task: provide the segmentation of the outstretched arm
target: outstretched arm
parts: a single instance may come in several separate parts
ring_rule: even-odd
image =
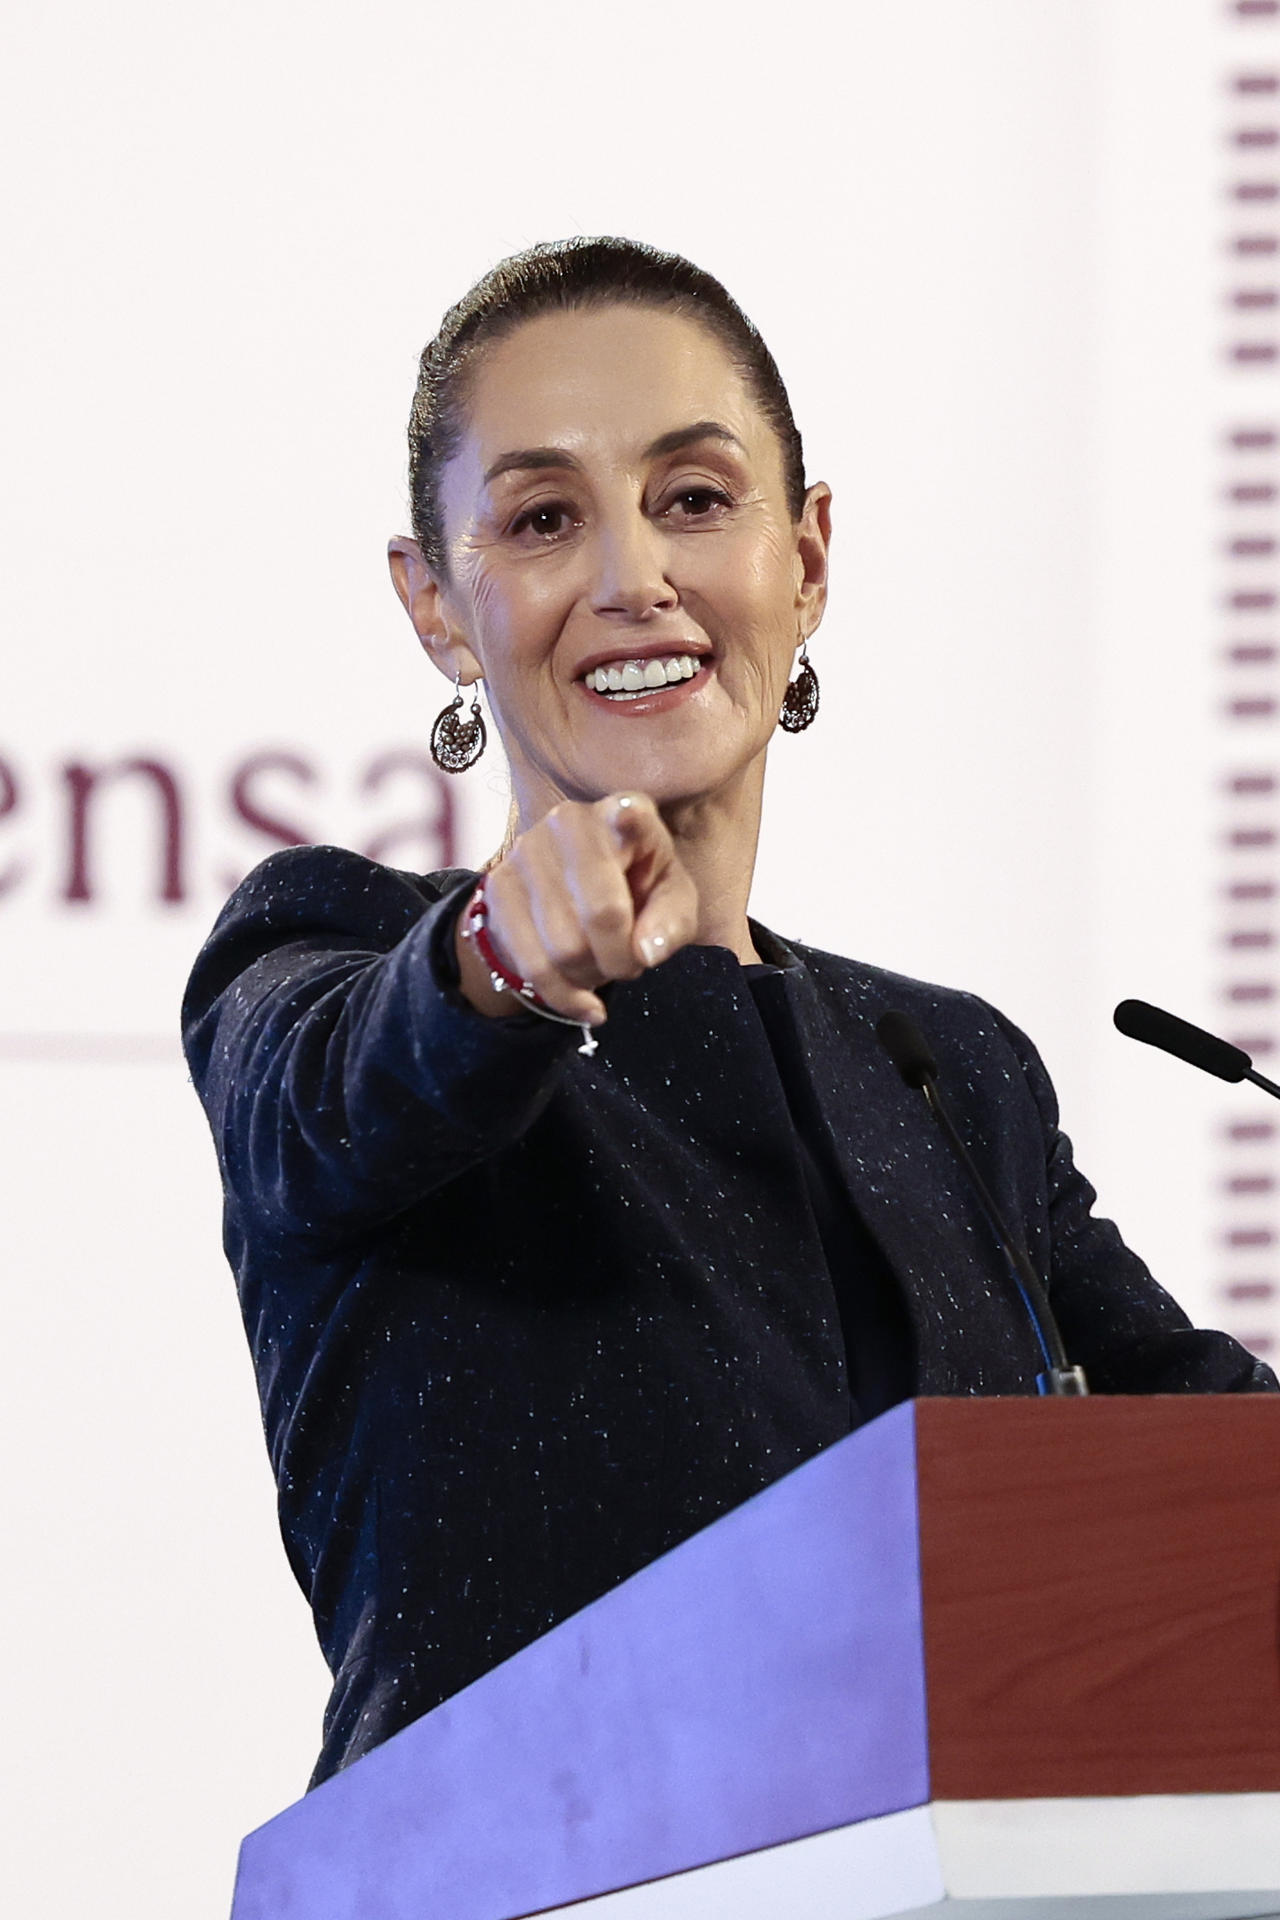
[[[572,1059],[577,1030],[522,1011],[510,995],[496,992],[457,923],[475,876],[461,874],[440,900],[430,900],[412,879],[337,848],[298,848],[271,857],[250,875],[229,902],[193,970],[183,1007],[184,1046],[211,1125],[226,1186],[247,1217],[272,1231],[333,1236],[386,1220],[524,1134],[547,1102]],[[596,1025],[607,1019],[598,988],[662,962],[694,936],[697,898],[652,802],[630,795],[559,807],[528,831],[487,879],[491,931],[505,961],[564,1014]]]

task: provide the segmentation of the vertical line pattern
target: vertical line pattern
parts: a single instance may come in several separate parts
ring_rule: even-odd
[[[1280,50],[1258,27],[1277,24],[1280,6],[1230,2],[1227,59],[1220,249],[1226,272],[1221,301],[1223,382],[1222,411],[1215,427],[1221,510],[1214,522],[1217,623],[1214,636],[1215,766],[1211,816],[1215,835],[1212,973],[1223,1035],[1252,1054],[1260,1070],[1275,1078],[1280,1064],[1280,862],[1280,762],[1277,755],[1277,718],[1280,713],[1280,395],[1274,378],[1280,366]],[[1280,1351],[1280,1180],[1276,1179],[1280,1116],[1259,1090],[1255,1113],[1238,1100],[1216,1117],[1211,1155],[1214,1318],[1254,1352],[1268,1358]]]

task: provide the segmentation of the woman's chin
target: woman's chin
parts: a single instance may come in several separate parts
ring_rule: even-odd
[[[576,730],[555,759],[537,771],[511,765],[526,824],[560,800],[590,801],[623,791],[644,792],[663,810],[757,789],[769,736],[758,720],[735,712],[701,716],[701,724],[687,724],[693,717],[687,707],[682,714],[654,715],[648,723]]]
[[[756,755],[725,752],[726,742],[721,742],[719,751],[699,753],[665,751],[655,742],[645,751],[618,752],[598,759],[590,770],[589,789],[598,796],[630,789],[647,794],[661,809],[703,801],[741,788],[743,779]]]

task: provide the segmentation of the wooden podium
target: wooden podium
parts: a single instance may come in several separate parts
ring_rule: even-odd
[[[647,1568],[251,1834],[243,1844],[232,1920],[502,1920],[571,1908],[579,1920],[857,1920],[923,1912],[957,1920],[1231,1920],[1280,1913],[1280,1398],[923,1399],[897,1408],[809,1462]]]

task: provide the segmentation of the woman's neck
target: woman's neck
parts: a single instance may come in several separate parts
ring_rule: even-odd
[[[760,958],[752,943],[747,914],[760,827],[760,795],[740,794],[735,801],[725,794],[661,809],[682,861],[695,884],[699,901],[698,944],[726,947],[744,964],[756,963]]]

